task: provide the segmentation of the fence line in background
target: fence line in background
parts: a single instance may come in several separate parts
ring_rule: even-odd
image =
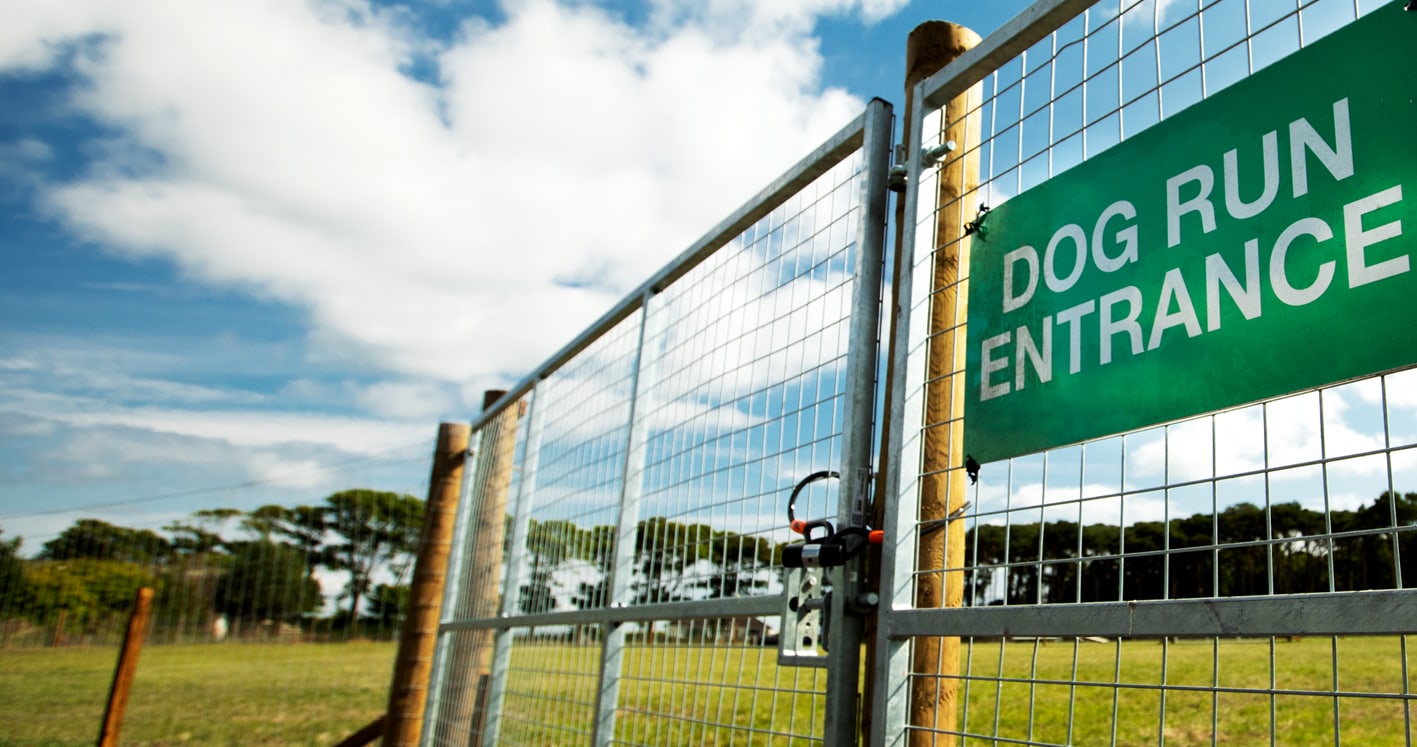
[[[141,585],[153,587],[152,611],[141,664],[134,679],[123,729],[124,739],[135,743],[184,739],[204,744],[336,742],[384,710],[413,551],[420,530],[430,455],[425,443],[414,457],[399,453],[302,472],[301,488],[260,483],[192,491],[74,510],[7,516],[0,565],[0,714],[8,738],[19,744],[91,741],[102,720],[105,697],[134,596]],[[351,552],[362,580],[359,620],[350,619]],[[61,527],[49,533],[9,531],[42,523]]]

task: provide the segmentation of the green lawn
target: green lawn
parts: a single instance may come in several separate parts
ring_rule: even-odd
[[[1241,745],[1268,744],[1272,727],[1279,745],[1333,745],[1336,726],[1343,745],[1408,745],[1405,715],[1403,657],[1400,638],[1339,638],[1337,689],[1348,696],[1335,699],[1334,646],[1332,638],[1308,638],[1292,642],[1263,640],[1221,641],[1217,649],[1210,640],[1172,642],[1136,641],[1123,644],[1055,642],[1042,644],[1010,642],[1001,649],[998,643],[976,645],[968,661],[968,733],[981,736],[967,744],[994,744],[994,738],[1055,744],[1160,744],[1207,745]]]
[[[1406,744],[1403,657],[1399,638],[1341,639],[1337,643],[1338,688],[1352,697],[1333,698],[1334,652],[1331,638],[1291,641],[1223,641],[1216,652],[1210,641],[1101,643],[1005,644],[981,643],[967,651],[967,731],[980,737],[966,744],[1040,743],[1146,745],[1194,745],[1267,743],[1272,724],[1279,744],[1333,744],[1335,727],[1344,745]],[[152,645],[143,652],[123,736],[125,745],[331,745],[380,714],[384,707],[395,644],[356,642],[327,644]],[[629,649],[621,697],[620,737],[641,744],[790,744],[817,731],[823,680],[818,670],[777,668],[773,649],[650,646]],[[0,651],[0,747],[94,744],[116,652],[113,647]],[[584,744],[592,726],[597,649],[564,645],[523,645],[513,657],[501,734],[513,744]],[[1257,691],[1271,688],[1271,656],[1277,696]]]
[[[123,745],[315,745],[336,743],[384,712],[396,644],[354,642],[331,644],[242,644],[149,646],[143,649],[122,733]],[[91,745],[95,744],[116,658],[116,648],[85,647],[65,649],[11,650],[0,655],[0,747]]]

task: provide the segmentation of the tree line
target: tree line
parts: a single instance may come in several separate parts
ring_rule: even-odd
[[[172,522],[158,531],[120,526],[84,517],[44,544],[32,559],[21,557],[22,538],[0,539],[0,620],[5,620],[7,635],[20,621],[56,630],[56,641],[63,634],[97,635],[116,628],[127,615],[139,586],[155,588],[154,617],[159,625],[180,631],[203,632],[215,616],[224,616],[238,629],[266,623],[296,623],[324,607],[324,592],[317,574],[318,568],[349,575],[337,598],[341,606],[331,620],[332,627],[348,627],[370,622],[387,623],[398,617],[407,598],[405,580],[414,557],[423,521],[424,502],[414,496],[362,488],[336,492],[317,504],[293,506],[266,505],[249,512],[228,508],[197,511],[185,520]],[[375,583],[381,572],[393,583]]]
[[[0,620],[82,632],[116,628],[126,616],[138,586],[157,588],[156,617],[174,628],[199,630],[217,614],[245,627],[266,621],[307,622],[325,603],[317,569],[347,574],[330,627],[348,628],[375,623],[392,630],[407,601],[407,584],[423,521],[424,502],[412,496],[361,489],[340,491],[313,505],[203,510],[158,531],[117,526],[95,519],[80,519],[26,560],[20,538],[0,538]],[[1356,510],[1316,511],[1291,502],[1261,507],[1243,502],[1213,513],[1120,526],[1062,520],[1008,525],[978,524],[967,531],[968,604],[1088,602],[1394,588],[1417,581],[1417,492],[1387,492]],[[627,595],[636,604],[727,598],[765,591],[778,576],[783,546],[764,537],[653,516],[636,524]],[[570,520],[530,521],[525,535],[524,572],[516,592],[521,613],[606,607],[617,558],[614,525],[582,526]]]
[[[1359,509],[1319,511],[1294,502],[1275,503],[1266,508],[1248,502],[1231,505],[1216,513],[1197,513],[1164,521],[1138,521],[1125,526],[1062,520],[1009,525],[977,524],[966,532],[967,604],[1023,604],[1190,598],[1395,588],[1417,584],[1417,492],[1387,492]],[[784,544],[696,524],[653,518],[637,523],[630,597],[637,604],[739,596],[766,588],[775,576]],[[604,606],[614,562],[614,526],[581,527],[570,521],[531,522],[527,537],[528,581],[519,588],[520,610],[525,613]],[[578,580],[569,595],[553,575],[570,567]]]
[[[333,629],[375,625],[390,633],[407,604],[409,576],[423,522],[424,502],[412,496],[366,490],[347,490],[328,496],[321,504],[293,506],[266,505],[251,511],[216,509],[198,511],[159,530],[123,527],[93,518],[80,519],[44,545],[32,559],[21,558],[21,539],[0,540],[0,620],[93,635],[120,628],[139,586],[156,588],[154,617],[160,626],[200,635],[218,614],[240,631],[265,623],[305,623],[324,605],[325,593],[316,570],[346,573],[349,579],[337,595],[341,608],[328,621]],[[768,587],[782,548],[764,538],[656,517],[639,522],[635,535],[631,596],[638,603],[731,597]],[[615,559],[613,525],[584,528],[566,520],[530,521],[525,543],[526,575],[518,590],[522,612],[546,612],[566,606],[593,608],[605,605]],[[569,591],[557,585],[552,575],[578,560],[580,571]]]
[[[1267,508],[1241,502],[1216,513],[1199,513],[1167,522],[1143,521],[1123,527],[1102,523],[1084,525],[1064,520],[1042,523],[975,526],[966,535],[966,568],[972,568],[968,598],[975,604],[1018,604],[1190,598],[1397,588],[1417,584],[1417,492],[1399,493],[1386,491],[1371,503],[1354,510],[1317,511],[1293,502],[1272,504]]]

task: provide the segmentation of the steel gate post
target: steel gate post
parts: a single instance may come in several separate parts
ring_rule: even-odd
[[[542,385],[539,381],[532,386],[530,400],[531,414],[515,508],[513,534],[508,550],[500,616],[504,618],[516,614],[520,604],[521,572],[530,520],[530,512],[536,477],[543,430],[545,407],[540,406],[537,395]],[[486,727],[482,737],[483,747],[493,747],[497,742],[515,632],[509,628],[497,628],[491,669],[492,675],[486,700],[485,721]]]
[[[869,490],[878,345],[891,140],[892,111],[889,103],[875,98],[868,104],[862,146],[864,158],[862,215],[859,225],[846,365],[847,397],[843,426],[843,444],[837,520],[840,526],[861,526],[865,524],[867,494]],[[857,744],[860,706],[860,648],[863,637],[865,600],[856,600],[861,587],[862,556],[833,571],[828,644],[824,739],[828,745]]]
[[[632,376],[625,458],[622,470],[622,489],[614,542],[615,558],[611,577],[603,603],[608,607],[629,605],[630,579],[633,572],[640,501],[643,490],[643,477],[649,431],[648,418],[642,416],[640,405],[647,381],[652,383],[657,356],[646,357],[644,351],[651,314],[648,310],[654,289],[645,289],[640,309],[640,321]],[[599,684],[595,703],[596,719],[592,742],[599,747],[610,745],[614,739],[625,643],[625,624],[607,620],[601,624],[601,654]]]

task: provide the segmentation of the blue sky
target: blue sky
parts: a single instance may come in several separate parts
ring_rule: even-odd
[[[367,484],[420,493],[437,421],[470,419],[486,390],[513,383],[877,95],[900,105],[904,46],[910,28],[933,17],[955,20],[986,34],[1024,8],[1025,2],[858,0],[656,0],[638,3],[525,1],[398,4],[348,1],[140,4],[77,0],[26,0],[8,7],[0,41],[0,486],[0,528],[33,549],[80,514],[151,527],[203,507],[317,500],[334,489]]]

